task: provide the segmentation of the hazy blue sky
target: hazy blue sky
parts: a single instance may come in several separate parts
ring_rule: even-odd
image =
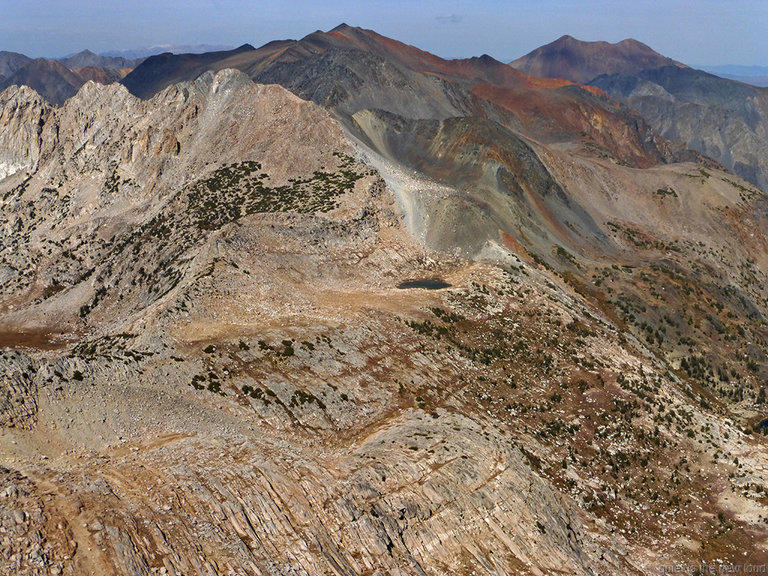
[[[165,44],[224,44],[233,46],[248,42],[257,47],[273,39],[299,38],[317,29],[327,30],[342,22],[371,29],[445,57],[471,56],[486,53],[503,60],[515,58],[566,33],[583,40],[605,40],[613,42],[633,36],[661,53],[690,64],[768,64],[768,0],[483,0],[475,2],[420,0],[314,2],[287,0],[254,1],[229,0],[0,0],[0,48],[33,56],[60,57],[87,48],[97,52]]]

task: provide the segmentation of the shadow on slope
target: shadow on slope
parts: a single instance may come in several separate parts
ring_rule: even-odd
[[[365,143],[382,156],[454,188],[458,192],[438,198],[419,198],[425,203],[429,221],[426,237],[428,244],[443,250],[461,249],[470,254],[478,253],[488,240],[498,240],[500,231],[510,235],[531,252],[547,254],[554,243],[561,243],[581,251],[589,244],[598,245],[602,251],[610,251],[610,243],[586,210],[567,196],[559,184],[554,180],[531,147],[521,138],[508,129],[492,121],[477,117],[451,118],[444,120],[413,120],[376,110],[365,110],[353,115],[358,133]]]

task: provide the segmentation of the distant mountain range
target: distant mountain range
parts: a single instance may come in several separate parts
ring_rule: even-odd
[[[768,77],[768,66],[759,66],[755,65],[751,66],[737,65],[725,65],[713,66],[704,65],[696,67],[716,75],[728,75],[744,77]]]
[[[145,48],[100,54],[87,50],[62,58],[54,59],[33,59],[19,53],[0,51],[0,91],[11,85],[26,85],[33,88],[51,103],[59,105],[74,95],[85,82],[92,81],[103,84],[108,84],[121,81],[123,77],[149,56],[165,53],[177,52],[204,53],[227,48],[211,45],[164,45]]]
[[[57,60],[62,64],[68,68],[72,69],[88,67],[94,67],[120,69],[131,69],[138,65],[145,58],[131,58],[102,55],[96,54],[87,49],[74,55]]]
[[[0,52],[0,91],[12,85],[25,85],[31,87],[52,104],[60,105],[73,96],[89,80],[104,84],[118,82],[143,59],[130,60],[125,58],[98,55],[88,50],[59,60],[31,59],[21,54],[9,52]]]
[[[768,187],[768,130],[768,98],[766,91],[698,71],[661,55],[642,43],[630,39],[614,44],[603,42],[584,42],[566,36],[506,65],[487,56],[469,59],[446,60],[367,31],[343,25],[327,33],[316,32],[298,41],[275,41],[255,50],[248,45],[236,50],[197,55],[162,55],[148,58],[123,80],[131,92],[145,99],[177,81],[192,80],[207,69],[237,68],[257,82],[282,84],[301,97],[334,107],[339,113],[349,117],[362,108],[379,108],[396,114],[435,118],[462,116],[483,107],[493,117],[506,116],[515,127],[537,126],[547,132],[536,109],[540,105],[552,111],[559,110],[567,120],[550,126],[551,137],[558,138],[563,130],[588,133],[619,157],[632,156],[635,162],[648,152],[648,138],[635,138],[632,145],[604,130],[597,130],[579,114],[567,111],[569,107],[595,106],[602,94],[618,99],[627,105],[620,114],[639,113],[643,120],[636,124],[642,132],[651,128],[668,139],[675,150],[689,148],[712,158],[759,186]],[[599,89],[587,105],[581,96],[567,104],[578,84],[583,91]],[[619,113],[600,103],[601,113],[610,119]],[[532,87],[537,95],[532,101],[521,94]],[[720,132],[725,117],[730,124],[729,131]],[[571,83],[571,91],[555,90]]]
[[[168,52],[177,54],[184,53],[200,53],[231,50],[235,46],[214,44],[165,44],[133,49],[121,50],[112,50],[101,53],[101,56],[122,58],[130,60],[143,59],[155,55]]]
[[[768,66],[753,66],[731,65],[722,65],[720,66],[698,66],[696,67],[715,75],[725,78],[735,80],[760,87],[768,87]]]
[[[123,83],[135,95],[148,98],[176,82],[194,79],[206,70],[240,69],[258,83],[274,83],[282,85],[301,97],[332,108],[355,130],[357,124],[353,117],[361,109],[377,109],[406,117],[441,119],[478,112],[496,118],[504,117],[507,124],[532,130],[539,128],[555,140],[564,133],[589,133],[631,163],[653,162],[645,156],[658,154],[657,150],[645,150],[645,137],[629,136],[630,142],[619,145],[593,130],[586,118],[574,116],[572,110],[586,108],[606,117],[609,125],[617,115],[626,115],[601,98],[600,91],[565,80],[543,80],[531,77],[486,55],[476,58],[447,60],[367,30],[342,25],[328,32],[316,32],[298,41],[275,41],[255,50],[248,45],[232,51],[195,55],[162,55],[149,58],[124,79]],[[541,105],[564,120],[549,128],[535,110]],[[635,123],[642,132],[642,119],[636,118]]]

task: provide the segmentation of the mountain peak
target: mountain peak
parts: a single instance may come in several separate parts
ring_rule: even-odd
[[[60,63],[71,70],[89,67],[93,67],[105,69],[114,69],[133,68],[136,62],[120,57],[111,57],[97,54],[88,49],[86,49],[65,58],[57,59]]]
[[[650,47],[644,43],[640,41],[630,37],[622,40],[615,44],[619,46],[624,46],[638,48],[643,48],[650,49]]]
[[[671,65],[680,66],[683,65],[656,52],[640,41],[629,38],[613,44],[603,41],[582,41],[566,35],[551,43],[541,47],[510,63],[514,68],[533,76],[556,78],[561,78],[584,84],[602,74],[630,74]]]
[[[26,64],[32,60],[25,55],[13,52],[4,51],[0,51],[0,76],[8,77]]]
[[[51,61],[41,58],[30,61],[25,65],[9,76],[0,85],[0,90],[12,85],[26,85],[32,88],[51,103],[59,105],[75,94],[84,83],[82,78],[57,61]]]

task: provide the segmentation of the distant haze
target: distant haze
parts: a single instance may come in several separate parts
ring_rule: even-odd
[[[116,3],[93,0],[62,2],[58,0],[3,0],[0,22],[0,49],[24,53],[33,57],[61,57],[87,48],[95,52],[130,50],[144,46],[205,44],[233,46],[249,43],[257,46],[275,39],[299,38],[317,29],[329,30],[342,22],[370,29],[441,55],[455,57],[488,54],[507,62],[567,33],[581,40],[603,40],[615,42],[632,36],[666,56],[688,63],[755,65],[768,63],[768,3],[764,0],[697,0],[620,0],[610,3],[594,0],[482,0],[471,3],[454,0],[392,1],[376,0],[363,2],[344,0],[331,4],[305,1],[268,2],[244,0],[136,0]]]
[[[747,66],[731,65],[711,66],[701,65],[696,67],[718,76],[747,83],[755,86],[764,87],[768,87],[768,66]]]
[[[190,45],[180,45],[165,44],[153,46],[119,50],[109,50],[101,53],[105,56],[128,58],[130,59],[143,58],[154,55],[170,52],[175,54],[190,53],[202,53],[216,51],[229,50],[236,47],[229,45],[208,44]]]

